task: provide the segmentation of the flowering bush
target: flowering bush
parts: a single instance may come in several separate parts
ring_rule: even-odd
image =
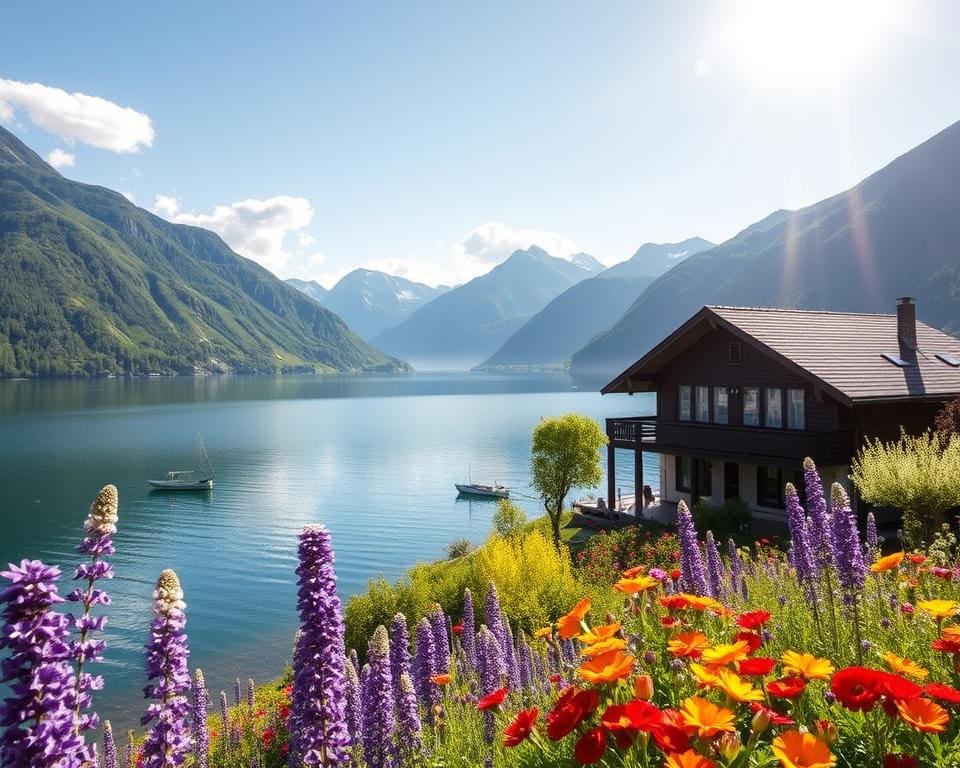
[[[670,570],[678,566],[680,553],[677,535],[655,524],[646,523],[617,530],[599,532],[591,536],[582,549],[573,558],[581,582],[610,586],[618,579],[621,571],[633,563],[645,563],[649,566]]]

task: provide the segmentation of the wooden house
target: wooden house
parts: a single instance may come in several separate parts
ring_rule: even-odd
[[[608,449],[608,505],[615,506],[615,448],[634,450],[637,491],[642,487],[643,452],[659,453],[661,501],[705,499],[717,504],[730,497],[741,497],[758,517],[782,518],[784,511],[784,484],[797,479],[805,456],[813,457],[825,483],[839,481],[849,488],[850,461],[865,438],[896,439],[902,427],[913,433],[930,427],[943,402],[960,396],[960,340],[916,321],[916,305],[906,296],[898,301],[896,314],[877,314],[706,306],[603,388],[603,394],[656,392],[656,415],[607,419]]]

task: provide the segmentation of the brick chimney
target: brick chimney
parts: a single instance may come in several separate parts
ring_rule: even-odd
[[[901,349],[917,351],[916,305],[913,302],[912,297],[905,296],[898,299],[897,312],[897,327],[898,339]]]

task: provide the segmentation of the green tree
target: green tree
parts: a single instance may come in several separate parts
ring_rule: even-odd
[[[521,508],[516,504],[508,499],[499,499],[498,507],[492,521],[492,527],[494,532],[505,539],[509,539],[522,531],[527,522],[527,517]]]
[[[600,483],[603,476],[600,458],[600,450],[607,442],[607,437],[597,423],[588,417],[573,412],[558,417],[542,419],[533,431],[531,465],[532,485],[540,494],[551,523],[554,543],[559,549],[560,541],[560,523],[565,499],[572,489],[580,487],[593,487]]]
[[[960,505],[960,435],[945,434],[929,430],[918,436],[912,436],[902,430],[899,440],[886,444],[879,440],[867,441],[852,462],[852,478],[863,500],[876,505],[893,507],[902,511],[904,533],[909,543],[915,546],[923,540],[929,543],[933,534],[943,522],[946,510]]]

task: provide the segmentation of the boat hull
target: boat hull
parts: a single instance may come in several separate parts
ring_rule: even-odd
[[[474,496],[493,498],[509,498],[509,490],[504,488],[483,487],[479,486],[463,484],[454,484],[460,494]]]
[[[183,490],[191,491],[202,490],[212,490],[213,486],[213,481],[209,479],[205,480],[191,482],[162,480],[148,480],[148,484],[153,488],[159,490],[168,490],[172,491]]]

